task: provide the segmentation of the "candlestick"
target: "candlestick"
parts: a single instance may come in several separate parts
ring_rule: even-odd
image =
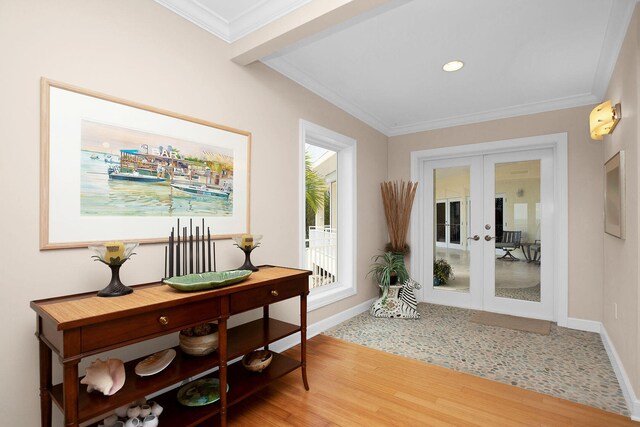
[[[188,274],[187,256],[188,252],[187,239],[187,226],[183,227],[183,271],[185,275]]]
[[[189,229],[190,233],[189,238],[189,272],[192,273],[194,272],[193,253],[193,235],[192,220],[190,217],[190,225]]]
[[[173,262],[174,255],[173,250],[174,252],[175,248],[173,245],[173,235],[174,231],[175,231],[173,227],[171,227],[171,234],[169,237],[169,277],[173,277]]]
[[[208,261],[209,271],[215,271],[215,269],[213,270],[211,270],[212,266],[211,261],[211,240],[210,229],[211,228],[207,227],[208,241]]]
[[[207,271],[211,271],[206,269],[205,256],[205,236],[204,238],[205,229],[204,218],[202,218],[202,240],[201,249],[202,255],[201,253],[202,258],[201,262],[202,264],[202,268],[203,272]]]
[[[176,264],[176,275],[179,276],[181,275],[181,262],[180,264],[181,256],[181,244],[180,233],[179,220],[178,218],[177,234],[176,255],[175,266]]]
[[[134,291],[122,283],[119,276],[119,271],[123,263],[136,253],[133,252],[139,243],[130,243],[124,244],[121,242],[111,242],[104,245],[94,246],[88,246],[95,254],[92,258],[109,266],[111,270],[112,274],[111,280],[109,284],[96,295],[102,297],[112,297],[126,295]],[[120,246],[121,244],[123,249],[121,255],[119,252]]]
[[[196,273],[200,273],[199,259],[199,228],[200,227],[196,226],[196,230],[195,247],[196,254],[195,259]]]

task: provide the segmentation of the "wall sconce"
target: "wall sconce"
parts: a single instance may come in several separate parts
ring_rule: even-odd
[[[610,99],[608,100],[593,109],[590,115],[590,128],[591,138],[595,140],[603,140],[604,135],[613,133],[613,132],[621,117],[621,104],[619,103],[612,107]]]

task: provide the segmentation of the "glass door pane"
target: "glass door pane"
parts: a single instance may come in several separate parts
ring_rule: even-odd
[[[484,197],[485,203],[484,228],[484,292],[483,305],[485,310],[525,317],[544,319],[553,319],[554,280],[553,276],[554,250],[553,240],[555,224],[553,220],[554,198],[554,181],[553,154],[551,150],[546,149],[487,155],[484,161]],[[542,247],[546,238],[547,243],[543,258]],[[496,201],[501,198],[501,207]],[[502,222],[497,217],[502,214]],[[504,225],[500,231],[499,224]]]
[[[536,249],[540,240],[540,223],[536,218],[536,206],[540,204],[540,160],[530,160],[521,162],[500,163],[495,165],[495,193],[500,193],[504,195],[502,210],[504,229],[499,231],[496,227],[496,244],[494,293],[496,297],[538,302],[541,300],[540,276],[540,260],[537,255]]]
[[[434,168],[434,198],[433,202],[435,207],[434,220],[434,233],[436,241],[433,260],[434,264],[434,278],[433,285],[440,290],[444,290],[468,293],[470,288],[470,255],[466,248],[466,236],[462,235],[462,224],[467,222],[466,217],[468,210],[463,208],[463,200],[467,200],[470,195],[470,166]],[[448,269],[452,270],[451,275],[446,274]],[[444,233],[445,240],[442,239]]]

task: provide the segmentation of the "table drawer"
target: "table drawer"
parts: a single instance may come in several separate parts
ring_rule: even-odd
[[[82,353],[118,344],[144,340],[148,337],[182,329],[190,325],[201,323],[218,318],[221,312],[219,299],[191,303],[183,306],[163,309],[86,326],[82,328]]]
[[[272,284],[255,289],[245,291],[236,293],[230,295],[230,313],[233,314],[260,307],[297,296],[306,292],[308,278],[305,276],[304,278]]]

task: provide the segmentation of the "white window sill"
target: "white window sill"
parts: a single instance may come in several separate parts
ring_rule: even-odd
[[[308,298],[308,311],[312,311],[354,295],[357,293],[353,286],[334,284],[338,286],[329,286],[325,289],[319,288],[312,289]]]

